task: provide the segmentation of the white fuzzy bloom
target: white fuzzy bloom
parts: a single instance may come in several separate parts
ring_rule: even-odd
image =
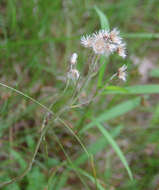
[[[87,36],[82,36],[81,39],[81,43],[84,47],[88,48],[92,47],[92,44],[93,40],[91,36],[89,35],[85,35]]]
[[[76,69],[71,69],[68,73],[68,78],[72,80],[78,80],[78,79],[80,75],[78,70]]]
[[[94,39],[97,38],[103,38],[108,39],[109,37],[109,31],[107,30],[101,29],[103,30],[99,30],[99,31],[92,34],[92,35]]]
[[[117,49],[117,51],[118,55],[122,57],[124,60],[126,57],[126,45],[127,44],[123,43],[119,45]]]
[[[106,46],[106,51],[109,53],[113,53],[117,50],[117,46],[116,45],[111,43],[107,43]]]
[[[104,54],[105,53],[106,45],[105,41],[102,39],[104,38],[99,35],[101,34],[94,36],[93,46],[92,44],[93,49],[96,54]]]
[[[70,59],[70,63],[73,64],[75,64],[77,60],[78,56],[78,54],[77,53],[73,53]]]
[[[125,58],[126,56],[126,45],[127,44],[123,43],[122,37],[120,36],[120,32],[118,29],[114,28],[112,31],[106,30],[100,30],[97,32],[93,33],[93,34],[88,36],[87,34],[86,38],[84,35],[81,39],[81,43],[84,47],[89,48],[87,47],[92,48],[95,54],[104,55],[108,56],[109,55],[115,52],[117,52],[120,57]]]
[[[116,28],[114,28],[110,33],[110,38],[113,43],[117,44],[121,44],[122,42],[122,38],[120,36],[120,31]]]
[[[124,63],[124,65],[118,69],[118,78],[124,81],[125,83],[126,79],[127,73],[126,74],[127,67]]]

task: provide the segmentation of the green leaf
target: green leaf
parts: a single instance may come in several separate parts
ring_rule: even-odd
[[[128,164],[125,157],[124,156],[122,152],[117,144],[112,137],[104,127],[99,123],[97,123],[97,126],[98,128],[105,138],[109,143],[112,147],[119,157],[121,161],[125,167],[131,180],[133,180],[133,176]]]
[[[94,8],[96,11],[99,17],[101,25],[101,28],[104,29],[109,30],[110,29],[108,20],[105,14],[96,6],[94,6]]]
[[[159,93],[159,85],[153,84],[149,85],[139,85],[131,86],[123,88],[116,86],[109,86],[105,88],[104,94],[150,94]]]
[[[105,190],[104,186],[103,188],[102,186],[99,182],[99,181],[100,180],[96,179],[88,173],[81,169],[76,167],[76,170],[81,174],[89,179],[95,184],[97,184],[97,186],[99,190]]]
[[[128,93],[129,92],[126,88],[118,86],[107,86],[105,89],[104,94],[108,92],[108,94],[110,93],[114,94],[119,93],[123,94],[121,93]]]
[[[109,110],[108,110],[105,112],[101,114],[94,119],[81,130],[80,133],[82,133],[94,126],[96,125],[96,123],[108,121],[109,120],[122,115],[132,110],[137,107],[140,103],[140,97],[136,98],[134,98],[130,100],[126,101],[115,106]]]
[[[101,151],[102,150],[106,147],[108,143],[106,142],[104,137],[100,136],[102,137],[99,137],[99,139],[97,139],[94,143],[90,145],[87,149],[90,155],[94,155]],[[85,163],[86,160],[88,160],[88,156],[84,153],[82,153],[75,161],[74,163],[77,165],[79,165]],[[114,128],[113,129],[111,132],[111,134],[114,138],[119,135],[121,130],[124,127],[120,125]]]

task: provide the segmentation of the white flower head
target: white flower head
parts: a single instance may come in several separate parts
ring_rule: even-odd
[[[124,65],[118,69],[118,75],[117,73],[118,78],[124,81],[125,83],[126,79],[127,73],[126,74],[127,67],[124,63]]]
[[[120,36],[120,31],[116,28],[114,28],[110,33],[110,38],[113,43],[120,44],[122,43],[122,38]]]
[[[93,40],[91,36],[89,35],[85,35],[87,36],[82,36],[81,39],[81,43],[84,47],[88,48],[92,47],[92,44]]]
[[[75,64],[77,62],[78,54],[77,53],[73,53],[70,59],[70,63],[73,64]]]
[[[126,57],[126,45],[127,44],[123,43],[119,45],[118,44],[117,51],[118,55],[122,57],[124,60]]]
[[[105,39],[109,38],[109,31],[104,29],[100,30],[99,31],[92,34],[93,38],[105,38]]]
[[[104,37],[100,35],[102,34],[94,34],[93,46],[92,44],[92,46],[95,53],[96,54],[104,54],[105,52],[106,44],[103,38]]]
[[[117,46],[116,45],[111,43],[107,43],[106,46],[106,53],[111,54],[109,53],[113,53],[117,50]]]
[[[71,69],[68,73],[68,78],[72,80],[78,80],[78,79],[80,75],[79,71],[76,69]]]
[[[109,56],[111,54],[115,52],[117,52],[120,57],[125,58],[126,56],[126,45],[127,44],[123,43],[122,37],[120,35],[120,31],[117,29],[115,28],[111,31],[103,29],[96,32],[91,35],[83,36],[81,39],[81,43],[84,47],[88,48],[88,47],[93,49],[94,53],[96,54]]]

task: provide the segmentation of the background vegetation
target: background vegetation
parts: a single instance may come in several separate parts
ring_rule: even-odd
[[[31,170],[22,180],[2,188],[6,190],[34,190],[41,189],[58,190],[93,189],[124,190],[128,189],[137,190],[159,190],[159,133],[158,129],[159,121],[159,84],[159,53],[159,8],[157,0],[85,0],[5,0],[0,0],[0,81],[27,94],[48,107],[55,100],[65,87],[65,79],[67,72],[70,55],[74,52],[79,53],[78,67],[81,72],[85,73],[88,69],[85,63],[89,52],[80,46],[80,35],[91,33],[101,28],[101,22],[107,18],[109,22],[110,28],[117,27],[121,30],[123,36],[127,42],[128,56],[124,61],[115,55],[105,60],[99,74],[90,85],[91,89],[96,81],[100,86],[104,85],[107,77],[112,75],[123,64],[128,64],[128,79],[125,84],[117,80],[110,87],[106,88],[102,96],[90,105],[70,110],[62,115],[67,124],[80,138],[89,154],[94,155],[89,158],[75,137],[63,124],[58,122],[50,123],[50,128],[43,140]],[[39,131],[46,111],[35,103],[9,89],[0,86],[0,183],[4,182],[22,174],[26,167],[34,151],[40,133]],[[58,110],[66,104],[72,92],[71,86],[61,100],[56,103],[53,110]],[[81,99],[87,97],[91,93],[86,91],[82,95]],[[134,176],[131,181],[131,172]],[[98,11],[93,6],[99,7]],[[103,18],[103,13],[107,16]]]

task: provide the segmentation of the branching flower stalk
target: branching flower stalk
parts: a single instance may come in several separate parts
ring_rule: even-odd
[[[88,157],[90,157],[90,155],[78,136],[71,128],[64,119],[61,118],[63,113],[65,113],[71,109],[79,107],[90,103],[95,100],[96,97],[99,96],[105,87],[104,87],[98,91],[98,87],[90,100],[80,103],[78,101],[82,93],[86,88],[91,81],[92,78],[96,76],[100,68],[99,62],[101,55],[107,57],[114,53],[116,53],[125,60],[126,56],[126,45],[121,36],[119,30],[115,28],[111,31],[105,30],[100,30],[90,35],[82,36],[81,39],[81,45],[92,50],[94,55],[89,63],[88,61],[89,69],[86,77],[82,77],[80,73],[77,68],[77,62],[78,54],[74,52],[70,58],[69,70],[67,74],[67,79],[66,86],[62,93],[58,96],[57,100],[50,105],[49,108],[29,96],[14,88],[8,86],[2,83],[0,85],[13,91],[29,99],[43,108],[46,112],[40,130],[40,136],[39,138],[33,154],[31,158],[25,171],[21,175],[14,178],[6,182],[0,183],[0,187],[3,187],[14,182],[18,181],[24,177],[31,169],[37,154],[41,144],[42,140],[45,140],[46,133],[50,127],[50,123],[57,120],[67,128],[77,140],[84,150]],[[73,93],[70,99],[66,105],[55,113],[52,111],[54,106],[56,102],[62,99],[71,83],[72,80],[74,85]],[[119,68],[117,72],[108,80],[110,81],[117,76],[121,80],[126,81],[126,75],[127,77],[126,71],[127,67],[128,66],[124,65]],[[97,171],[93,170],[95,176]]]

